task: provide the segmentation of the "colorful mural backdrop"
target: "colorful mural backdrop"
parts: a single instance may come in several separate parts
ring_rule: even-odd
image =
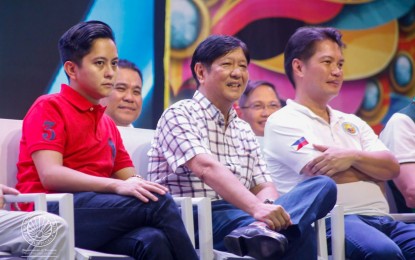
[[[347,47],[344,52],[346,63],[344,69],[345,79],[341,93],[330,103],[333,107],[342,111],[359,115],[365,120],[379,133],[389,116],[410,102],[415,93],[414,65],[415,51],[415,0],[288,0],[171,0],[167,10],[170,16],[167,22],[166,36],[167,44],[165,69],[169,75],[165,89],[165,106],[183,98],[191,97],[196,87],[189,67],[191,56],[198,43],[210,34],[227,34],[235,36],[246,42],[251,52],[250,78],[254,80],[266,80],[275,84],[282,98],[294,98],[294,90],[284,75],[283,62],[283,51],[288,38],[297,28],[307,25],[332,26],[342,30]]]

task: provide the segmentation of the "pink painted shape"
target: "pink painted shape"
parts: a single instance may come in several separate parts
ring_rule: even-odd
[[[289,0],[248,0],[240,2],[230,10],[226,14],[211,30],[211,34],[224,34],[233,35],[250,23],[256,20],[266,18],[279,17],[290,18],[302,21],[309,24],[317,24],[322,23],[331,19],[338,15],[343,8],[343,4],[336,3],[318,0]]]
[[[366,84],[367,84],[366,80],[356,80],[354,81],[345,81],[340,92],[338,96],[331,101],[330,104],[333,108],[341,111],[347,113],[351,113],[355,114],[360,107],[363,101],[365,93]]]

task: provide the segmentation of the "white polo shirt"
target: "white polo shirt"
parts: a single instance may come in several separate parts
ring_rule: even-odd
[[[389,120],[380,135],[380,138],[396,157],[400,164],[405,163],[410,163],[415,162],[415,124],[413,120],[408,116],[404,114],[400,113],[395,113]]]
[[[270,116],[266,124],[263,150],[268,169],[279,193],[284,194],[291,190],[295,185],[310,177],[298,174],[306,164],[321,153],[313,148],[312,144],[317,144],[368,151],[388,150],[378,138],[369,125],[358,117],[352,114],[346,114],[328,107],[330,118],[329,124],[306,107],[299,104],[292,100],[288,100],[286,106]],[[376,215],[386,215],[390,211],[387,202],[379,186],[373,182],[362,181],[358,182],[337,185],[338,189],[337,204],[343,205],[346,214]]]

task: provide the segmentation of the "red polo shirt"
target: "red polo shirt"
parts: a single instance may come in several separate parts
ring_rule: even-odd
[[[40,150],[52,150],[63,154],[63,165],[89,175],[109,177],[115,172],[126,167],[134,167],[131,160],[123,145],[121,137],[115,124],[104,112],[106,107],[92,104],[69,86],[62,84],[60,93],[42,96],[38,98],[29,110],[23,121],[22,138],[20,144],[20,151],[18,165],[18,183],[15,187],[23,193],[50,192],[43,187],[31,156],[33,152]]]

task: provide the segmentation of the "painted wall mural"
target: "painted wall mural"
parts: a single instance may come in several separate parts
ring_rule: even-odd
[[[392,114],[410,102],[415,94],[415,75],[414,71],[415,45],[415,0],[289,0],[170,0],[170,18],[167,23],[171,27],[166,29],[166,39],[170,46],[166,52],[165,67],[168,74],[168,83],[165,90],[165,106],[183,98],[191,97],[196,87],[189,68],[191,56],[198,43],[210,34],[227,34],[235,36],[246,42],[251,52],[250,78],[254,80],[263,79],[275,84],[282,98],[294,98],[294,90],[285,76],[283,65],[283,50],[291,34],[299,27],[309,25],[334,26],[342,31],[347,47],[344,52],[346,62],[344,69],[345,79],[341,93],[330,103],[333,107],[342,111],[359,115],[365,120],[379,133],[383,126]]]

